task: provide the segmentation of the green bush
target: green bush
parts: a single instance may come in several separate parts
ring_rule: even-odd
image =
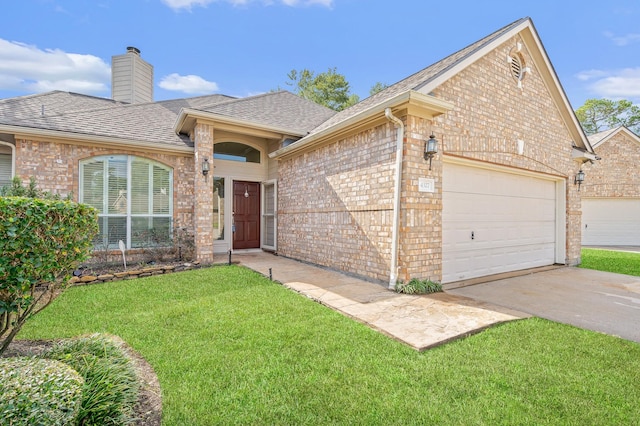
[[[82,394],[83,378],[72,368],[66,364],[52,360],[32,358],[0,358],[0,417],[2,424],[18,425],[64,425],[75,424],[79,411]]]
[[[0,279],[0,354],[3,352],[29,316],[45,308],[66,284],[75,265],[87,258],[92,245],[92,240],[98,229],[97,214],[96,210],[89,206],[59,199],[42,199],[22,197],[0,197]]]
[[[138,398],[139,386],[135,372],[129,359],[122,348],[110,337],[103,335],[96,334],[90,336],[66,340],[61,342],[41,356],[58,360],[69,365],[78,371],[84,378],[84,384],[82,401],[78,416],[78,424],[87,425],[124,425],[131,424],[135,421],[134,408]]]
[[[421,280],[416,278],[412,278],[409,282],[405,283],[402,281],[397,281],[395,289],[398,293],[411,294],[425,294],[438,292],[442,292],[442,287],[440,283],[434,282],[428,279],[426,280]]]

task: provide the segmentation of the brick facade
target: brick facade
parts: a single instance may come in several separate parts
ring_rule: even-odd
[[[193,233],[194,191],[193,157],[188,154],[177,155],[173,153],[154,153],[144,150],[110,148],[93,146],[88,142],[84,144],[77,144],[54,140],[46,141],[40,140],[18,139],[16,140],[15,163],[15,175],[24,181],[28,181],[31,176],[35,177],[40,188],[65,196],[71,193],[74,200],[78,201],[79,181],[79,165],[81,160],[97,156],[110,155],[129,155],[141,157],[159,162],[173,169],[173,211],[174,227],[187,228],[187,233]]]
[[[527,75],[520,90],[505,60],[506,55],[520,39],[514,37],[440,85],[431,95],[456,105],[454,110],[432,120],[407,113],[400,116],[405,125],[400,224],[399,279],[406,280],[415,277],[442,280],[442,179],[443,157],[458,157],[539,173],[566,183],[566,264],[580,263],[580,195],[572,181],[580,166],[572,157],[572,139],[542,78],[535,70]],[[281,254],[379,280],[388,280],[391,254],[396,128],[387,122],[296,156],[281,160],[279,170],[279,250]],[[434,158],[431,171],[423,156],[424,142],[432,131],[440,142],[440,153]],[[418,192],[418,177],[434,178],[435,193]],[[524,151],[521,156],[517,150],[517,139],[524,140]],[[528,63],[534,64],[526,49],[522,53]]]
[[[640,170],[637,165],[637,159],[640,159],[640,143],[638,138],[631,135],[624,131],[619,130],[596,148],[596,152],[602,159],[593,164],[587,163],[582,167],[585,174],[585,180],[582,186],[581,191],[583,197],[635,197],[640,198]]]

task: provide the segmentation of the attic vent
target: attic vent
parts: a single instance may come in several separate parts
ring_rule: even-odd
[[[531,72],[530,68],[526,66],[525,60],[523,54],[521,53],[522,47],[522,43],[517,43],[516,47],[512,48],[507,56],[507,62],[509,65],[512,76],[516,79],[518,87],[522,89],[522,82],[526,75],[526,74]]]

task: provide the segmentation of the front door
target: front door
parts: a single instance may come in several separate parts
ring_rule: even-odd
[[[260,248],[260,183],[254,182],[234,181],[233,186],[233,249],[243,249]]]

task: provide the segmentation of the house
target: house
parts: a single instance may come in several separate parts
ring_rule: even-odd
[[[111,100],[59,92],[0,100],[0,143],[12,158],[12,172],[21,177],[35,176],[44,188],[73,195],[100,210],[100,239],[110,247],[122,238],[130,249],[139,246],[138,230],[187,228],[193,232],[198,260],[211,263],[214,253],[256,248],[394,285],[398,279],[429,278],[445,283],[547,265],[580,263],[581,233],[580,193],[573,180],[583,163],[595,159],[595,153],[577,120],[530,18],[521,19],[337,114],[285,91],[238,99],[220,95],[156,102],[116,96]],[[129,90],[142,80],[150,84],[148,68],[141,79],[115,78],[112,82],[129,81],[128,88],[117,93],[146,93],[150,90]],[[129,194],[125,213],[110,208],[120,193]],[[123,57],[135,63],[141,61],[140,51],[131,47]],[[156,204],[156,194],[165,194],[165,203]],[[112,67],[135,72],[137,67]]]
[[[589,139],[592,146],[602,158],[594,163],[586,163],[583,168],[585,179],[581,187],[583,217],[582,218],[582,244],[587,245],[607,246],[618,245],[640,245],[640,171],[637,166],[640,155],[640,137],[625,127],[618,127],[591,135]]]

